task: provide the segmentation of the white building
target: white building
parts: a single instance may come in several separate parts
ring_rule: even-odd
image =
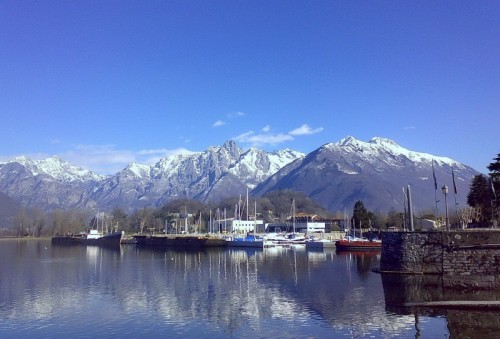
[[[231,223],[231,231],[233,232],[240,233],[244,233],[253,232],[255,228],[257,228],[256,232],[260,229],[263,229],[263,220],[243,220],[233,219]]]
[[[211,232],[220,233],[245,233],[254,232],[254,227],[256,232],[264,232],[264,224],[263,220],[243,220],[231,218],[226,219],[218,220],[212,222],[213,226],[209,229],[214,230]]]
[[[324,233],[325,231],[325,222],[307,222],[305,223],[300,223],[296,224],[296,228],[298,224],[298,229],[301,229],[300,233],[311,233],[320,232]]]
[[[266,232],[273,233],[278,233],[283,232],[290,233],[295,231],[297,233],[315,233],[320,232],[325,233],[325,222],[300,222],[295,224],[295,228],[292,223],[271,223],[266,225]]]

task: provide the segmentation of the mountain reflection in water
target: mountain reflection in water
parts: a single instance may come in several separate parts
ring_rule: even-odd
[[[162,251],[125,246],[115,250],[88,246],[52,246],[49,241],[27,241],[1,240],[0,248],[0,337],[54,337],[61,336],[86,337],[210,337],[218,338],[265,337],[295,338],[356,337],[370,336],[375,338],[429,336],[445,337],[449,335],[445,316],[428,314],[417,317],[410,311],[386,306],[386,302],[402,292],[396,284],[382,284],[382,276],[371,271],[379,265],[379,253],[336,253],[332,251],[307,251],[303,248],[237,249],[214,249],[199,251],[166,250]],[[414,328],[416,319],[419,332]]]

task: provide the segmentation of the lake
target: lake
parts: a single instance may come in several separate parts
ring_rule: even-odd
[[[40,337],[109,338],[164,338],[168,337],[253,338],[394,338],[498,337],[500,333],[500,313],[454,310],[412,310],[402,306],[405,298],[425,298],[439,290],[418,278],[388,277],[373,272],[379,265],[380,253],[337,253],[331,250],[308,251],[303,248],[271,248],[262,250],[240,249],[209,249],[200,251],[152,250],[123,244],[118,250],[88,246],[56,246],[45,240],[0,240],[0,338]]]

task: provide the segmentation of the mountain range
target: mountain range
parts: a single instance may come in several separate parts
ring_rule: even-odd
[[[26,157],[20,157],[0,164],[0,193],[25,206],[35,206],[45,209],[87,208],[97,210],[110,210],[118,206],[128,211],[147,206],[160,206],[171,199],[186,198],[215,202],[225,197],[241,195],[249,188],[252,196],[261,196],[267,192],[280,189],[301,191],[331,211],[351,210],[356,200],[362,200],[367,208],[376,211],[403,210],[403,187],[411,186],[413,203],[416,210],[433,209],[435,205],[435,194],[433,178],[433,165],[439,187],[444,184],[450,186],[450,197],[454,194],[451,170],[455,171],[457,205],[464,206],[472,177],[480,173],[472,168],[451,159],[405,149],[392,140],[376,137],[365,143],[353,137],[346,137],[338,142],[326,144],[308,154],[286,149],[273,152],[268,152],[255,148],[243,150],[233,141],[228,141],[219,147],[209,147],[206,151],[173,155],[162,159],[152,166],[132,163],[116,174],[103,176],[70,164],[59,157],[52,157],[42,160],[33,160]],[[438,200],[443,195],[439,189]]]
[[[440,157],[425,153],[411,151],[388,139],[376,137],[367,142],[360,141],[353,137],[346,137],[338,142],[326,144],[286,166],[259,185],[252,193],[257,196],[279,189],[291,189],[303,192],[329,210],[334,211],[346,209],[350,212],[356,200],[362,200],[368,209],[375,211],[403,210],[405,203],[403,188],[410,186],[413,207],[417,210],[435,210],[436,200],[440,200],[442,210],[444,210],[443,198],[441,187],[446,184],[449,188],[449,206],[453,208],[455,201],[458,207],[464,207],[472,178],[480,172],[468,166],[446,157]],[[438,186],[436,194],[433,172]],[[453,185],[452,168],[455,178]],[[456,186],[457,195],[453,194]]]

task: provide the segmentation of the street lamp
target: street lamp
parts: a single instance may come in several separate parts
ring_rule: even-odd
[[[448,231],[450,230],[449,225],[448,212],[447,197],[448,191],[448,187],[445,185],[443,185],[442,190],[443,193],[445,198],[445,222],[446,230]]]

